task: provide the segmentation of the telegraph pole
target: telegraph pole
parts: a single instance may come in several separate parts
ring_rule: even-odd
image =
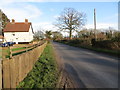
[[[94,7],[94,38],[97,39],[96,32],[96,9]]]

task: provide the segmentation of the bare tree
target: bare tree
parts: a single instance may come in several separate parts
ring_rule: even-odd
[[[46,31],[45,34],[45,35],[47,39],[51,39],[52,31],[51,33],[51,29],[50,31]]]
[[[54,32],[52,32],[53,40],[62,39],[63,37],[63,36],[60,32],[56,31]]]
[[[76,11],[74,8],[65,8],[61,15],[57,18],[57,21],[55,25],[56,26],[61,30],[68,30],[69,32],[69,38],[72,39],[72,32],[74,31],[78,31],[80,27],[84,25],[86,20],[85,17],[86,19],[86,14],[85,14],[81,12]]]
[[[39,41],[39,40],[44,39],[44,33],[41,31],[36,31],[34,34],[34,40]]]
[[[0,8],[0,35],[1,35],[5,34],[3,32],[3,30],[8,22],[10,22],[10,20],[8,18],[5,14],[5,12],[4,14]]]

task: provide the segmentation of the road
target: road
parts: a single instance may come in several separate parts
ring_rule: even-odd
[[[74,80],[80,88],[118,88],[118,59],[119,58],[108,55],[106,55],[101,53],[97,53],[97,52],[85,49],[73,47],[66,45],[54,42],[53,41],[53,45],[56,52],[59,56],[62,63],[63,61],[64,68]]]

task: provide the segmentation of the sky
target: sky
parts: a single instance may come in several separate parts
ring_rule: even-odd
[[[51,30],[56,31],[56,27],[52,24],[56,22],[56,18],[60,15],[64,8],[73,8],[80,12],[82,12],[86,13],[87,18],[86,16],[87,21],[85,27],[89,29],[90,28],[94,28],[93,23],[93,15],[94,7],[96,10],[96,15],[97,25],[97,29],[107,29],[110,27],[115,28],[113,29],[118,29],[118,1],[120,0],[97,0],[97,2],[94,0],[74,0],[74,3],[73,0],[0,0],[0,8],[7,16],[10,20],[13,19],[15,19],[16,22],[24,22],[24,19],[28,19],[32,24],[34,31],[40,30],[42,29],[47,30]]]

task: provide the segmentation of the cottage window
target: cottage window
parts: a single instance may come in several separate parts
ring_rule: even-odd
[[[15,34],[11,34],[14,36],[15,36]]]

